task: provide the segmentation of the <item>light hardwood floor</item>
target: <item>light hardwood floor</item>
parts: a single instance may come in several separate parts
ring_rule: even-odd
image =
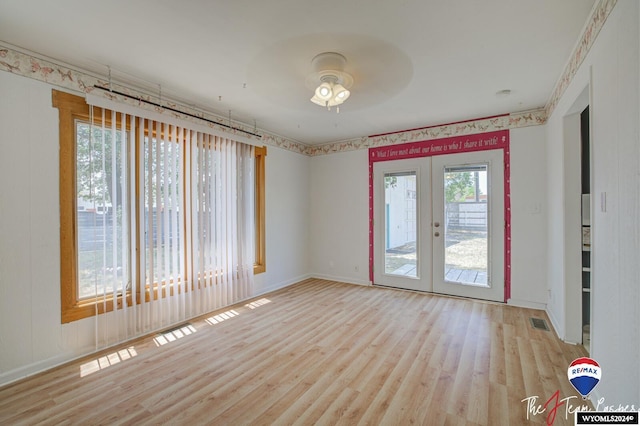
[[[538,395],[541,406],[558,390],[559,399],[576,396],[557,409],[555,424],[573,424],[573,417],[565,418],[566,404],[584,404],[567,379],[566,371],[571,360],[586,355],[583,347],[565,344],[551,332],[531,328],[529,317],[546,318],[544,312],[476,301],[382,288],[358,286],[312,279],[255,299],[253,303],[235,306],[191,322],[192,327],[162,337],[150,336],[0,389],[0,424],[200,424],[259,425],[280,424],[505,425],[544,424],[552,405],[545,412],[527,420],[525,398]]]

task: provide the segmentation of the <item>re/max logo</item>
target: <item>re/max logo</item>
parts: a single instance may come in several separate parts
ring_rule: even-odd
[[[571,374],[574,375],[579,375],[584,373],[595,374],[593,375],[598,375],[598,370],[597,368],[585,367],[578,367],[580,368],[575,368],[571,370]]]

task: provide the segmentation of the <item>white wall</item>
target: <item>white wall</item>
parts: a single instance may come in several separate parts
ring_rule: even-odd
[[[566,263],[563,237],[572,223],[563,223],[566,205],[563,201],[566,169],[572,167],[564,151],[566,143],[565,118],[585,87],[591,83],[591,113],[592,209],[591,213],[592,233],[592,275],[591,356],[600,363],[604,376],[594,393],[595,398],[604,397],[607,404],[635,404],[636,408],[640,402],[640,368],[637,361],[640,354],[640,216],[640,142],[639,138],[640,60],[640,11],[636,0],[619,0],[601,31],[590,52],[550,118],[547,127],[548,170],[549,238],[548,254],[551,297],[548,310],[561,337],[565,338],[568,322],[574,321],[566,307],[571,301],[572,294],[566,294]],[[606,195],[606,209],[602,208],[600,200]]]
[[[92,352],[95,348],[93,318],[60,325],[60,279],[58,153],[58,110],[52,107],[51,85],[4,72],[0,72],[0,200],[0,385]],[[256,277],[255,295],[290,284],[308,276],[309,195],[308,170],[310,158],[269,146],[266,161],[266,240],[267,272]]]
[[[310,179],[311,205],[310,239],[311,243],[310,260],[311,272],[313,276],[360,284],[368,284],[369,244],[368,179],[368,150],[355,151],[311,157]]]
[[[3,72],[0,75],[0,172],[0,385],[7,372],[57,356],[62,352],[62,328],[60,324],[60,266],[58,188],[58,160],[57,111],[51,107],[51,91],[45,84]]]
[[[540,309],[545,309],[548,297],[546,249],[547,245],[546,186],[547,182],[546,171],[546,138],[544,126],[536,126],[510,130],[511,170],[511,282],[511,297],[510,304]]]
[[[258,295],[302,280],[309,277],[309,256],[310,248],[309,229],[311,221],[310,214],[309,170],[310,164],[310,157],[273,147],[267,147],[266,170],[266,272],[255,277],[255,288]]]

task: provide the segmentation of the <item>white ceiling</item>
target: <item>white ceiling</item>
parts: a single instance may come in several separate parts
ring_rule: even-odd
[[[310,145],[543,107],[562,72],[595,0],[232,0],[121,0],[99,1],[77,0],[0,0],[0,41],[106,76],[110,65],[113,77],[153,91],[161,84],[163,95],[207,110],[232,119],[257,127]],[[304,82],[312,71],[311,60],[318,52],[337,51],[347,57],[347,69],[354,77],[351,97],[336,114],[311,103],[312,91]],[[508,88],[513,94],[502,98],[495,93]]]

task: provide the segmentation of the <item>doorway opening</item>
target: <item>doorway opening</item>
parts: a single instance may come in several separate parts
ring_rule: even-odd
[[[581,191],[582,199],[581,210],[582,232],[582,343],[588,353],[590,350],[591,296],[591,231],[590,208],[591,204],[590,165],[590,132],[589,105],[580,113],[580,135],[581,157]]]

